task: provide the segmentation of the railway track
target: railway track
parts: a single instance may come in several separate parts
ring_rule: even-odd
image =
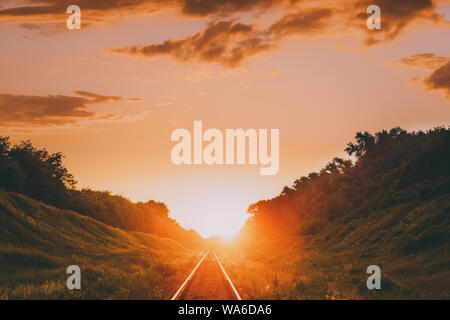
[[[171,298],[171,300],[242,300],[239,294],[216,254],[208,251],[205,254],[182,284],[180,285]]]

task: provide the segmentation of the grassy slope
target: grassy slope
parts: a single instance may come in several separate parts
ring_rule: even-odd
[[[343,219],[324,226],[323,230],[310,239],[298,237],[288,232],[274,239],[270,238],[254,246],[229,251],[221,257],[225,267],[244,298],[271,299],[275,298],[288,299],[321,299],[330,298],[357,299],[414,299],[418,298],[433,299],[450,299],[450,263],[448,231],[450,206],[450,195],[444,195],[429,201],[407,204],[372,213],[369,217],[360,217],[347,221]],[[366,287],[366,268],[373,264],[379,265],[382,270],[382,291],[369,291]],[[433,247],[427,245],[435,236],[446,240]]]
[[[283,298],[290,299],[307,298],[322,299],[331,297],[340,298],[379,298],[392,299],[415,298],[450,298],[450,166],[450,129],[436,128],[427,132],[409,133],[398,128],[388,131],[380,131],[374,135],[357,133],[356,144],[351,143],[346,150],[360,150],[355,164],[339,159],[334,159],[318,172],[297,179],[291,187],[285,187],[279,196],[250,206],[249,212],[253,214],[241,231],[241,251],[232,251],[235,259],[226,259],[227,269],[244,296],[262,298]],[[381,290],[368,290],[366,286],[367,275],[366,270],[372,263],[381,267]]]
[[[112,298],[125,299],[166,299],[198,258],[196,252],[183,247],[175,241],[153,235],[134,232],[126,232],[68,210],[62,210],[48,206],[19,194],[0,191],[0,299],[57,299],[61,298],[106,299]],[[66,267],[75,264],[81,268],[82,290],[67,290],[66,285]]]

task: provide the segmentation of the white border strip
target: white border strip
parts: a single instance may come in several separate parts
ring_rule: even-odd
[[[218,258],[216,254],[214,253],[215,256],[225,276],[228,281],[228,282],[233,290],[233,291],[236,296],[238,300],[242,300],[242,299],[234,286],[224,269]]]
[[[188,283],[191,279],[200,265],[208,254],[210,252],[208,251],[203,257],[191,273],[186,279],[183,283],[171,298],[170,300],[177,300],[185,288]]]

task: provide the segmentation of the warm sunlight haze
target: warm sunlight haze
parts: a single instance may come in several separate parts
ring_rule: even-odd
[[[449,259],[450,165],[450,0],[346,0],[342,1],[252,0],[34,0],[0,0],[0,299],[74,299],[237,300],[241,299],[270,300],[450,299]],[[67,287],[68,266],[80,266],[82,289]],[[378,269],[373,267],[374,281],[367,284],[369,266],[380,266],[382,289],[378,289]],[[173,313],[165,313],[161,318],[174,319]],[[189,316],[184,319],[202,319],[205,315]],[[197,277],[189,277],[198,265]]]

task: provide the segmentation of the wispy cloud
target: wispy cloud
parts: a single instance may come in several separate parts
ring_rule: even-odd
[[[152,14],[156,11],[169,8],[177,10],[181,15],[203,19],[209,21],[204,29],[187,37],[179,39],[170,38],[162,42],[114,48],[110,50],[116,53],[149,57],[160,55],[166,55],[185,62],[215,63],[232,68],[236,68],[249,58],[277,47],[283,38],[296,36],[311,37],[349,37],[366,46],[370,46],[394,40],[412,24],[418,22],[449,24],[436,10],[440,0],[346,0],[337,2],[326,0],[312,2],[303,0],[174,0],[170,1],[156,0],[126,0],[120,1],[98,0],[80,0],[76,3],[82,8],[83,26],[99,23],[111,23],[125,19]],[[44,23],[61,23],[66,15],[65,10],[72,2],[68,0],[18,0],[13,2],[14,6],[0,9],[0,21],[14,21],[22,23],[22,27],[45,34],[50,34],[55,31],[42,25]],[[367,10],[368,5],[379,5],[382,13],[382,30],[368,30],[366,26]],[[279,17],[266,22],[268,27],[259,27],[255,22],[259,13],[269,12],[279,12]],[[245,15],[246,23],[241,21]]]
[[[138,100],[135,98],[131,99],[115,96],[107,96],[85,91],[74,91],[75,96],[57,95],[37,96],[27,95],[0,94],[0,126],[17,126],[24,127],[55,126],[60,126],[68,124],[73,124],[83,119],[88,120],[117,120],[121,118],[116,115],[112,114],[97,113],[88,109],[89,104],[101,103],[113,101],[119,101]]]
[[[286,14],[272,24],[267,31],[267,33],[277,38],[283,38],[289,35],[296,34],[309,34],[322,31],[328,27],[327,20],[332,14],[333,10],[326,8],[312,8],[314,9],[301,10],[291,13]]]
[[[428,90],[441,90],[446,94],[446,98],[450,101],[450,61],[441,67],[433,71],[429,76],[424,79],[424,83]]]
[[[307,9],[283,16],[264,30],[260,30],[257,25],[234,22],[228,20],[211,23],[203,30],[193,35],[178,40],[170,39],[158,44],[153,44],[146,46],[130,46],[109,50],[114,53],[150,57],[161,55],[171,56],[180,61],[186,62],[197,61],[202,62],[217,63],[227,67],[235,68],[240,66],[244,60],[261,52],[271,50],[277,47],[276,40],[294,34],[312,34],[326,28],[325,19],[330,16],[332,11],[327,9]]]
[[[414,68],[423,69],[432,71],[436,69],[441,67],[450,61],[449,57],[436,56],[434,53],[424,53],[422,54],[418,54],[402,58],[401,60],[396,62],[398,64],[405,65]]]
[[[124,47],[110,50],[114,53],[151,57],[159,55],[169,55],[180,61],[216,62],[229,67],[237,67],[247,57],[257,54],[259,52],[269,50],[275,46],[267,39],[259,33],[255,26],[248,24],[238,23],[234,23],[230,21],[220,21],[211,24],[204,30],[191,36],[177,40],[170,39],[158,44],[153,44],[142,47],[138,46]]]
[[[437,56],[432,53],[424,53],[403,58],[395,63],[412,68],[417,68],[431,71],[430,74],[422,79],[424,87],[427,91],[434,90],[439,90],[445,94],[446,98],[450,100],[450,57]],[[415,82],[421,78],[416,76],[411,79],[411,81]]]
[[[232,15],[239,11],[254,10],[264,10],[270,7],[277,6],[281,8],[281,15],[264,28],[252,23],[245,24],[236,21],[237,17],[208,24],[205,29],[185,38],[175,40],[169,39],[161,43],[156,43],[145,46],[128,46],[109,50],[121,54],[151,57],[158,55],[165,55],[170,56],[180,61],[216,63],[233,68],[240,66],[246,59],[262,52],[271,50],[279,46],[279,41],[288,37],[302,36],[310,38],[327,36],[334,37],[356,37],[361,44],[369,46],[384,42],[393,40],[412,22],[422,20],[436,23],[443,21],[443,16],[435,12],[436,6],[432,0],[405,0],[401,1],[389,0],[374,1],[346,0],[344,5],[337,6],[329,1],[315,2],[313,6],[308,2],[300,1],[282,1],[277,4],[272,1],[255,0],[239,2],[231,0],[227,1],[198,1],[186,2],[182,12],[194,13],[205,15],[212,13],[225,15],[224,12]],[[370,4],[378,4],[382,9],[382,30],[367,30],[366,23],[367,16],[366,9]]]
[[[354,18],[359,19],[360,24],[364,25],[368,15],[361,9],[366,8],[370,5],[377,5],[381,8],[382,20],[382,28],[377,33],[372,30],[365,29],[365,38],[364,43],[368,45],[372,45],[387,41],[396,39],[411,23],[419,21],[428,21],[434,23],[441,22],[445,22],[444,16],[436,12],[438,0],[404,0],[400,1],[394,0],[357,0],[352,7],[355,14]]]

